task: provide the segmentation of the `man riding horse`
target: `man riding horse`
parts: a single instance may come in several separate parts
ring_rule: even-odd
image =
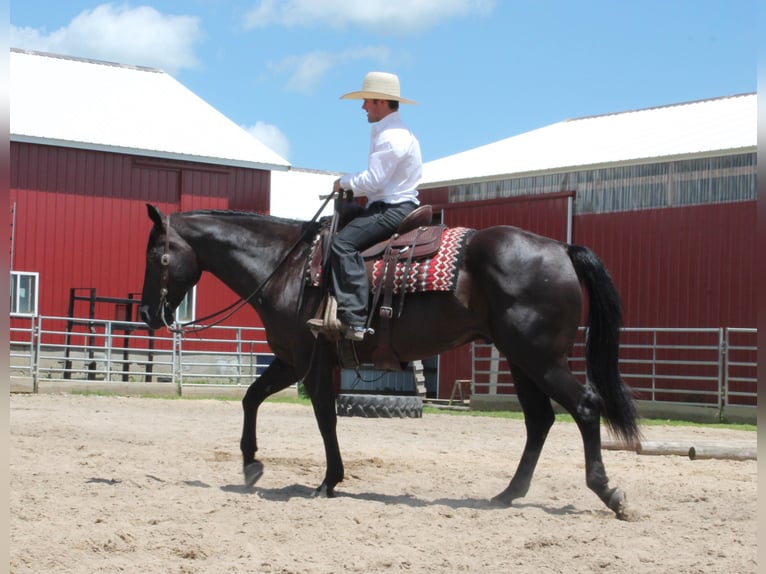
[[[367,197],[367,205],[334,236],[330,251],[331,287],[337,302],[337,315],[346,338],[358,342],[364,340],[369,292],[368,278],[361,251],[393,234],[403,219],[419,205],[417,186],[422,176],[422,162],[419,142],[402,120],[398,111],[400,103],[414,104],[415,102],[401,97],[399,79],[395,74],[381,72],[370,72],[365,76],[361,90],[344,94],[341,99],[362,99],[368,122],[372,124],[368,168],[352,175],[345,175],[334,182],[334,192],[338,194],[345,189]],[[308,326],[320,330],[327,327],[321,319],[311,319]]]

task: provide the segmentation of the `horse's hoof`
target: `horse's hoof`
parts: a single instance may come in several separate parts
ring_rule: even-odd
[[[609,508],[614,511],[617,519],[629,522],[636,522],[644,519],[645,515],[628,504],[627,497],[621,489],[617,488],[616,487],[609,500]]]
[[[494,506],[507,508],[512,506],[512,499],[508,498],[507,496],[503,496],[503,493],[490,499],[490,504]]]
[[[326,497],[327,492],[327,488],[325,484],[323,482],[323,484],[316,488],[312,496],[313,498],[317,498]]]
[[[333,498],[335,497],[334,489],[329,487],[324,483],[318,487],[313,493],[312,497],[316,497]]]
[[[250,463],[244,467],[244,479],[246,487],[253,487],[263,474],[264,466],[261,462],[257,460],[251,463]]]
[[[607,505],[615,514],[617,519],[624,520],[628,520],[627,499],[625,494],[619,487],[615,487],[612,492]]]

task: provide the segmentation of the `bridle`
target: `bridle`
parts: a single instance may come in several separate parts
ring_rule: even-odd
[[[241,298],[224,308],[201,318],[179,324],[169,325],[165,317],[165,308],[169,306],[167,299],[169,279],[169,270],[171,259],[169,246],[170,224],[170,214],[167,214],[165,224],[165,235],[164,250],[160,260],[161,267],[160,282],[160,297],[157,311],[160,315],[165,326],[170,332],[182,334],[201,331],[218,325],[233,315],[240,309],[254,299],[265,287],[296,248],[304,239],[306,235],[327,204],[333,197],[336,192],[332,191],[327,197],[300,235],[288,249],[274,268],[260,285],[256,287],[252,293],[245,298]],[[220,318],[209,324],[199,325],[198,323],[220,316]],[[337,213],[333,218],[333,226],[337,218]]]
[[[166,229],[165,236],[164,251],[160,259],[161,268],[160,283],[160,297],[157,311],[160,315],[164,324],[169,330],[173,331],[173,327],[167,324],[165,317],[165,308],[168,304],[167,300],[169,276],[170,252],[169,247],[170,213],[166,217]]]

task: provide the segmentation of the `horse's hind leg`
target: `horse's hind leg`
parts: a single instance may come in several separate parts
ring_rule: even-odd
[[[253,486],[263,473],[263,465],[254,458],[257,450],[256,425],[258,408],[267,397],[285,388],[296,381],[296,376],[293,368],[276,357],[263,373],[251,384],[242,400],[243,414],[243,426],[240,444],[243,460],[244,479],[247,486]]]
[[[494,502],[510,505],[513,500],[525,496],[529,489],[534,471],[549,431],[555,420],[553,409],[549,399],[518,367],[510,366],[518,399],[523,409],[526,431],[526,443],[519,463],[515,473],[508,487],[501,493],[493,498]]]
[[[589,386],[581,384],[572,374],[564,357],[546,370],[542,375],[535,379],[539,384],[541,390],[565,409],[574,419],[580,432],[583,442],[585,460],[586,484],[618,518],[626,518],[625,495],[621,489],[610,487],[602,459],[600,427],[601,411],[600,398]]]
[[[602,458],[601,449],[600,418],[601,418],[600,397],[589,387],[580,387],[584,390],[574,412],[570,411],[580,431],[583,441],[585,461],[587,486],[621,519],[626,519],[626,498],[624,492],[618,487],[610,488]]]

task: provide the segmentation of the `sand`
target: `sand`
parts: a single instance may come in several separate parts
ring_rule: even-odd
[[[585,485],[582,445],[574,424],[558,422],[551,431],[528,496],[508,508],[494,507],[488,500],[505,488],[518,461],[524,438],[523,421],[426,413],[422,419],[339,418],[338,432],[347,472],[333,499],[312,496],[324,473],[324,453],[311,408],[302,405],[267,402],[262,407],[258,425],[260,452],[266,471],[254,489],[243,487],[239,449],[241,406],[237,401],[181,400],[46,394],[10,396],[10,529],[11,573],[118,573],[164,574],[393,572],[572,573],[756,573],[757,461],[694,460],[681,456],[646,456],[626,451],[603,451],[610,482],[625,489],[635,521],[619,521]],[[755,445],[755,432],[689,427],[647,426],[644,437],[652,440]]]

